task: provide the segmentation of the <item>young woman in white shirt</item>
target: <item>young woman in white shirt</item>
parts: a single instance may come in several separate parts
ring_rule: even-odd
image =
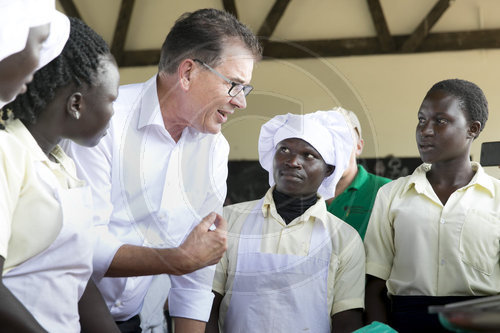
[[[89,188],[77,178],[73,162],[64,153],[58,145],[62,139],[69,139],[87,146],[95,146],[106,133],[109,120],[113,114],[113,103],[118,93],[119,75],[116,63],[103,39],[80,20],[70,19],[71,26],[69,38],[61,54],[47,65],[35,73],[33,80],[27,87],[27,92],[3,108],[2,115],[4,129],[0,131],[0,176],[2,180],[1,195],[0,265],[2,272],[0,287],[0,327],[7,331],[94,332],[118,332],[117,328],[95,286],[90,279],[92,268],[92,237],[90,230],[92,219],[92,206]]]

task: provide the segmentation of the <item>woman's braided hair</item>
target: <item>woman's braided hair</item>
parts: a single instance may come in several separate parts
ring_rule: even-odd
[[[3,110],[11,110],[14,119],[19,119],[26,123],[31,124],[36,122],[40,114],[44,109],[54,98],[58,89],[65,87],[73,83],[76,87],[80,87],[83,83],[90,85],[94,84],[98,73],[100,61],[104,56],[112,57],[108,46],[101,36],[80,20],[75,18],[69,17],[71,26],[69,38],[61,54],[48,64],[36,72],[32,81],[28,85],[27,92],[18,96],[15,100],[4,107]],[[1,119],[5,121],[9,116],[8,112],[1,112]],[[4,125],[0,124],[0,127],[4,129]]]

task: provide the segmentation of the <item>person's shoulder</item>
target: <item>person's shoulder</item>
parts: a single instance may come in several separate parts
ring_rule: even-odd
[[[116,111],[120,112],[121,108],[129,109],[140,100],[140,97],[150,82],[150,79],[148,81],[123,85],[119,86],[119,91],[117,99],[114,103],[115,112]]]
[[[404,187],[410,182],[411,182],[412,175],[408,175],[406,176],[402,176],[397,178],[393,180],[389,179],[390,180],[381,185],[381,189],[385,188],[386,190],[389,189],[394,189]]]
[[[349,239],[350,240],[354,238],[359,237],[359,234],[356,229],[341,219],[329,212],[326,212],[326,217],[325,221],[328,229],[330,229],[330,232],[336,234],[345,239]]]
[[[260,200],[255,200],[253,201],[248,201],[234,204],[223,207],[223,216],[226,220],[228,224],[228,231],[232,233],[239,233],[244,222],[248,216],[256,211],[256,205]]]
[[[370,179],[371,177],[371,181],[379,186],[381,186],[388,183],[392,181],[392,179],[380,176],[370,173],[369,174]]]
[[[119,88],[119,94],[123,93],[121,92],[127,93],[131,93],[135,92],[140,93],[140,92],[149,81],[144,81],[146,82],[141,82],[128,84],[122,85]]]
[[[234,204],[228,205],[224,207],[223,208],[224,215],[240,214],[248,214],[253,210],[255,206],[259,201],[260,200],[254,200],[252,201],[247,201]]]
[[[204,133],[200,132],[193,128],[189,128],[189,134],[186,138],[186,143],[190,145],[195,145],[197,150],[204,150],[212,152],[217,152],[217,156],[225,157],[226,161],[230,150],[230,146],[227,140],[221,132],[215,134],[209,133]]]
[[[500,194],[500,180],[493,176],[485,172],[483,167],[483,171],[481,177],[482,179],[479,180],[479,182],[484,184],[488,187],[488,183],[492,185],[495,190],[495,194]]]
[[[0,130],[0,150],[1,154],[9,158],[9,159],[24,158],[24,156],[29,155],[29,150],[23,142],[17,138],[15,134],[12,133],[7,130]]]
[[[7,179],[8,186],[12,186],[15,184],[19,185],[26,180],[25,178],[27,170],[32,169],[33,165],[33,158],[32,153],[26,145],[14,135],[4,130],[0,130],[0,160],[2,163],[1,168],[2,168],[1,172]]]
[[[344,221],[335,216],[327,211],[325,224],[330,234],[332,242],[334,252],[338,254],[349,248],[356,247],[362,248],[363,244],[360,236],[357,230],[350,225]]]

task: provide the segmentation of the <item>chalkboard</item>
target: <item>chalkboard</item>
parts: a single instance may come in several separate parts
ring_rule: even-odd
[[[390,155],[384,158],[375,158],[359,159],[357,164],[361,164],[368,172],[391,179],[397,179],[397,178],[409,175],[423,162],[419,157],[395,157]]]
[[[232,204],[252,200],[260,199],[266,192],[269,188],[268,177],[268,173],[260,165],[259,161],[229,161],[228,168],[228,176],[227,183],[228,191],[225,204]],[[388,156],[384,158],[367,158],[361,159],[357,162],[364,166],[367,171],[387,178],[394,179],[411,174],[422,162],[419,157],[400,157]]]

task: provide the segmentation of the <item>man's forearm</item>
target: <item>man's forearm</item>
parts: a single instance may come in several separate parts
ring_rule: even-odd
[[[161,274],[169,274],[178,275],[187,273],[183,260],[180,248],[157,249],[139,246],[129,245],[123,245],[118,250],[114,257],[110,266],[105,276],[110,277],[122,277],[141,276]]]
[[[132,245],[124,245],[119,248],[114,257],[105,275],[109,277],[124,277],[163,274],[181,275],[186,274],[207,266],[216,264],[220,259],[227,248],[227,225],[225,220],[219,215],[212,213],[204,218],[191,232],[180,246],[176,248],[157,249]],[[216,231],[209,230],[212,224],[216,225]]]
[[[204,333],[205,331],[206,324],[205,322],[192,319],[176,317],[174,319],[174,328],[176,333]]]

